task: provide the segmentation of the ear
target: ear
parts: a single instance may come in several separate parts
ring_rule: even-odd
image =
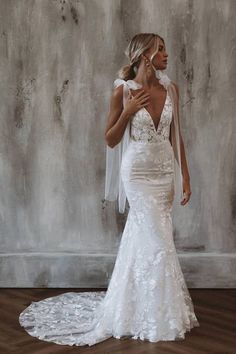
[[[145,54],[141,54],[141,57],[144,59],[148,59]]]

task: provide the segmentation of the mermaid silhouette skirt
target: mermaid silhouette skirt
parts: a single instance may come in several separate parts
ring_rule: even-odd
[[[70,292],[33,303],[20,314],[20,322],[31,335],[43,340],[62,344],[82,346],[87,344],[90,346],[112,337],[119,338],[129,335],[133,339],[147,340],[153,342],[171,340],[184,339],[186,331],[199,324],[195,315],[192,302],[181,270],[173,240],[171,211],[174,194],[174,156],[169,140],[157,143],[137,142],[131,142],[122,160],[121,173],[130,208],[120,244],[114,268],[107,291],[87,292],[80,293]]]

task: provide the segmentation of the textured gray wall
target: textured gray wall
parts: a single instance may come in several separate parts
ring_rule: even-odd
[[[104,133],[113,81],[120,66],[127,62],[123,52],[131,37],[138,32],[156,32],[165,38],[169,59],[168,75],[179,85],[181,104],[181,123],[191,177],[192,197],[190,203],[183,208],[176,199],[174,210],[174,236],[180,260],[189,287],[234,287],[236,283],[236,242],[235,238],[236,198],[235,175],[236,168],[234,131],[236,123],[235,116],[236,67],[235,62],[236,34],[236,2],[232,0],[82,0],[0,0],[1,23],[0,52],[1,119],[0,136],[0,286],[55,286],[60,287],[78,286],[107,286],[112,271],[126,216],[117,212],[115,203],[103,203],[105,175],[105,148]]]

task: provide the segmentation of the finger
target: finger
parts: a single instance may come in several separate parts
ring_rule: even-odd
[[[138,97],[141,98],[146,96],[150,96],[150,93],[148,92],[142,92],[140,96]]]
[[[145,96],[143,97],[142,97],[137,100],[138,102],[138,104],[142,104],[142,103],[150,100],[150,96]]]
[[[149,99],[147,102],[144,102],[139,105],[140,107],[144,107],[149,105],[150,101],[149,103]]]
[[[145,100],[149,100],[150,98],[150,96],[144,96],[142,97],[138,98],[140,99],[136,99],[137,103],[138,104],[139,104],[145,101]]]
[[[148,97],[144,97],[146,98],[139,99],[138,103],[141,104],[146,103],[144,102],[149,102],[150,100],[150,98]]]
[[[182,205],[184,205],[189,201],[190,197],[191,196],[187,196],[183,198],[181,202]]]
[[[147,93],[143,90],[142,90],[136,94],[135,97],[138,98],[139,98],[143,95],[149,95],[149,93]]]
[[[183,197],[181,201],[181,203],[183,206],[186,202],[187,200],[187,196],[184,192]]]
[[[145,99],[150,99],[150,95],[148,94],[149,95],[140,96],[142,97],[138,98],[138,102],[140,102]]]

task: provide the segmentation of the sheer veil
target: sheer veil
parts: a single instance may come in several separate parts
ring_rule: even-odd
[[[124,213],[126,204],[126,196],[120,173],[122,158],[130,142],[130,119],[120,142],[115,147],[111,148],[107,145],[106,148],[106,163],[105,186],[105,200],[110,201],[114,201],[118,200],[118,208],[120,213]],[[180,133],[179,108],[179,101],[175,86],[171,81],[167,75],[160,70],[156,70],[152,64],[156,77],[161,80],[159,81],[165,88],[168,92],[172,102],[173,112],[171,127],[171,144],[174,152],[175,160],[175,169],[174,173],[175,177],[175,190],[179,181],[180,198],[183,198],[182,174],[181,169],[181,155],[180,144],[181,140]],[[123,85],[123,107],[125,107],[128,97],[129,89],[136,89],[142,86],[132,80],[125,80],[117,78],[113,83],[114,89],[120,85]],[[159,41],[156,41],[157,49],[153,54],[151,60],[152,60],[158,49]]]

